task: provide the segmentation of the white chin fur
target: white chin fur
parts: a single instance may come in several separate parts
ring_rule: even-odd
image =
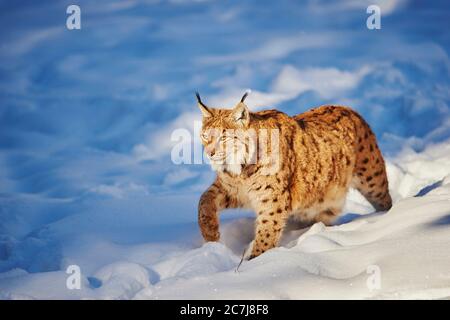
[[[211,167],[214,171],[220,172],[224,171],[225,167],[225,165],[220,163],[215,163],[211,161],[210,163]]]
[[[226,165],[226,167],[227,171],[228,171],[236,175],[239,175],[241,172],[242,166],[239,164],[234,164],[230,165]]]
[[[225,170],[236,175],[242,174],[241,173],[242,166],[239,164],[229,164],[215,163],[211,162],[211,166],[214,171],[221,172],[225,171]]]
[[[210,159],[210,164],[213,170],[220,172],[227,171],[235,175],[239,175],[241,174],[242,166],[241,164],[245,163],[245,160],[243,155],[239,153],[235,159],[230,159],[228,158],[223,161],[214,162],[216,161]]]

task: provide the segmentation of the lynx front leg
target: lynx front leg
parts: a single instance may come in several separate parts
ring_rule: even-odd
[[[277,246],[283,230],[285,226],[286,222],[286,218],[275,218],[271,216],[261,216],[257,218],[257,222],[255,239],[252,244],[252,250],[249,259],[256,257],[268,250]]]
[[[207,241],[218,241],[220,237],[219,226],[219,212],[226,208],[237,208],[237,201],[226,193],[217,180],[203,193],[199,201],[198,214],[198,222],[203,238]]]
[[[280,198],[274,197],[267,199],[262,199],[261,209],[257,214],[255,235],[255,239],[251,244],[251,255],[247,258],[251,259],[263,253],[268,250],[277,246],[280,239],[288,217],[288,208],[287,201],[283,201]]]

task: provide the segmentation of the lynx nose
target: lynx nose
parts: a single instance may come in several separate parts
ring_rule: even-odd
[[[205,151],[206,153],[209,157],[213,157],[215,155],[215,151],[213,147],[211,147],[207,146],[209,147],[205,147]]]

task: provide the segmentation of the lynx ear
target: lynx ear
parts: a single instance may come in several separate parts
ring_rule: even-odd
[[[233,110],[233,117],[236,122],[240,125],[244,127],[248,126],[248,125],[250,121],[250,115],[249,110],[245,103],[241,102],[239,102]]]
[[[235,121],[242,126],[247,127],[250,121],[250,114],[249,110],[247,106],[244,102],[250,92],[248,89],[243,96],[240,101],[235,107],[233,110],[233,116]]]
[[[198,92],[196,92],[197,102],[200,109],[204,117],[208,117],[212,116],[212,112],[211,111],[201,100],[200,96]]]

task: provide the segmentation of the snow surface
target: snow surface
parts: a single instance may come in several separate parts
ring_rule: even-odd
[[[344,213],[335,226],[327,227],[320,223],[301,230],[291,224],[284,234],[281,245],[250,261],[245,261],[236,272],[242,252],[253,238],[253,218],[236,212],[222,214],[221,242],[203,244],[195,222],[161,225],[145,230],[145,218],[137,213],[133,215],[133,207],[128,207],[124,216],[119,213],[126,208],[117,207],[117,203],[102,203],[100,213],[93,212],[70,214],[59,220],[48,220],[44,227],[21,243],[5,237],[1,239],[0,266],[4,272],[0,273],[0,298],[5,299],[307,299],[315,298],[326,299],[423,299],[450,298],[450,139],[439,144],[431,145],[419,153],[406,147],[387,163],[390,186],[394,202],[392,209],[385,213],[374,213],[362,196],[351,189]],[[66,267],[76,264],[81,268],[81,289],[68,290]],[[379,270],[379,287],[368,286],[374,269]],[[24,211],[40,204],[36,200],[23,198]],[[32,221],[33,210],[30,210],[28,221]]]

